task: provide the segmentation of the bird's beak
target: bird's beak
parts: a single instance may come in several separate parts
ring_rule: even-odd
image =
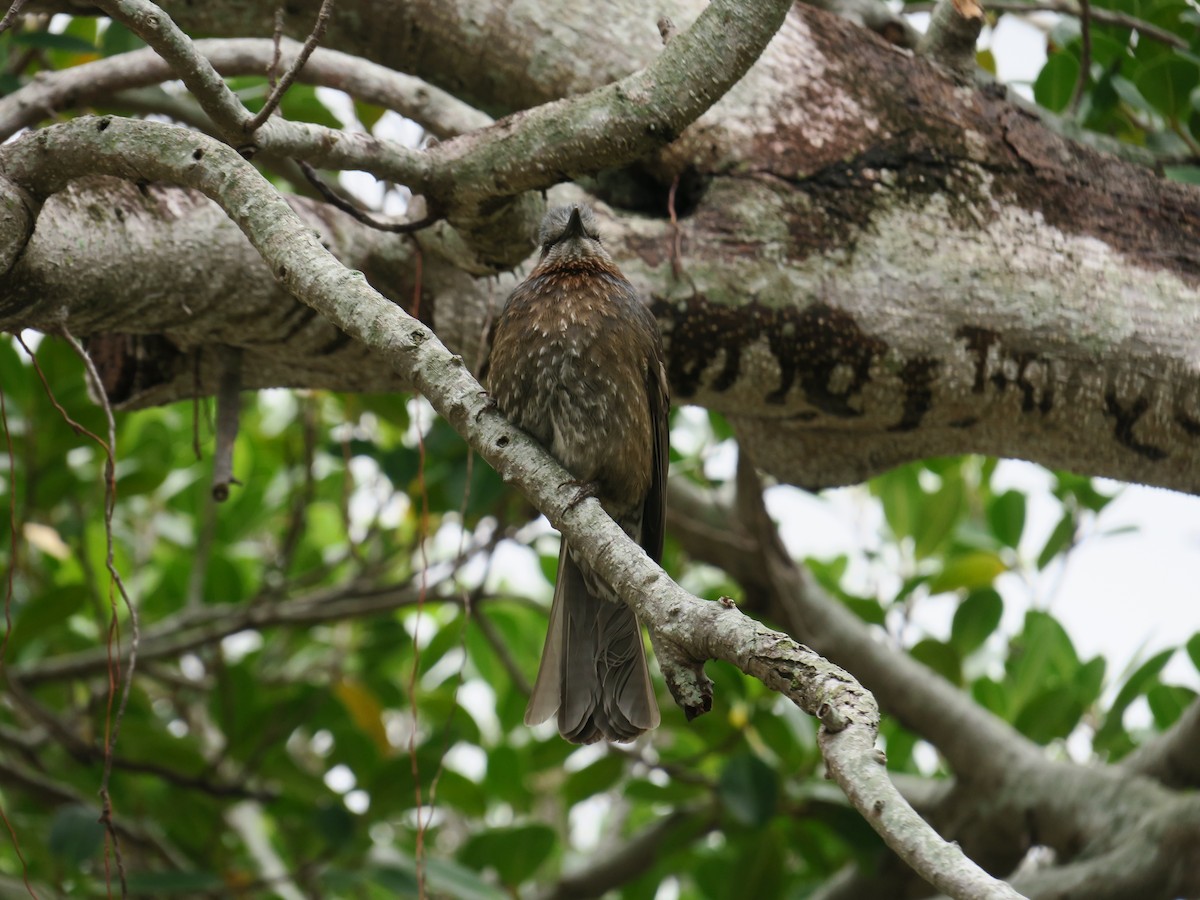
[[[577,206],[572,208],[571,214],[563,234],[563,239],[580,238],[585,236],[584,227],[581,217],[580,208]]]

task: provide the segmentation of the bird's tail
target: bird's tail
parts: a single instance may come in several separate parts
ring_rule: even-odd
[[[632,610],[622,602],[595,596],[563,540],[560,551],[558,575],[545,645],[536,682],[524,717],[527,725],[544,722],[557,712],[560,734],[570,742],[585,744],[600,740],[629,741],[661,722],[649,673],[638,620]]]

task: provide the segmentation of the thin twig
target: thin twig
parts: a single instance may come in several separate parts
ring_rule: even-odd
[[[673,178],[668,194],[668,208],[669,218],[672,228],[672,243],[671,260],[673,273],[677,279],[680,275],[682,269],[681,252],[681,234],[676,211],[676,199],[680,178],[678,174]]]
[[[491,646],[497,658],[508,674],[510,680],[515,688],[527,697],[532,689],[528,679],[515,660],[507,645],[491,620],[480,610],[475,616],[474,620],[481,633]]]
[[[284,93],[288,90],[324,35],[332,12],[333,0],[323,0],[315,25],[296,58],[280,80],[273,88],[262,108],[245,126],[247,133],[251,134],[259,128],[274,111],[279,104]],[[277,39],[276,44],[276,60],[278,60],[279,44]],[[276,34],[279,38],[278,25]]]
[[[303,160],[296,159],[297,163],[309,181],[321,194],[325,200],[361,223],[371,228],[390,233],[406,234],[416,232],[438,221],[439,215],[429,210],[421,219],[405,223],[386,223],[378,221],[340,196],[323,180],[312,166]]]
[[[1112,25],[1133,29],[1143,36],[1178,49],[1188,49],[1188,42],[1180,36],[1127,13],[1101,8],[1090,8],[1090,16],[1093,22],[1104,25]],[[1040,0],[1028,3],[1021,0],[990,0],[986,4],[988,11],[1016,13],[1052,12],[1081,18],[1080,5],[1074,0]],[[909,5],[907,11],[917,11],[917,6]]]
[[[1090,76],[1092,50],[1090,26],[1091,22],[1091,11],[1090,0],[1078,0],[1080,7],[1081,43],[1081,56],[1078,76],[1068,108],[1069,113],[1073,116],[1078,113]]]
[[[0,806],[0,817],[10,834],[12,845],[19,860],[22,868],[22,876],[25,888],[34,900],[38,900],[38,896],[30,883],[27,864],[22,852],[16,831],[7,816],[2,806]]]
[[[276,11],[274,25],[273,40],[273,55],[267,71],[268,82],[273,91],[276,86],[278,79],[278,70],[281,59],[284,22],[284,10],[280,6]]]
[[[420,660],[420,628],[427,591],[428,566],[429,506],[426,478],[426,450],[420,414],[421,397],[415,397],[413,401],[413,426],[416,432],[418,449],[417,491],[421,501],[417,534],[418,548],[421,561],[417,605],[412,638],[413,660],[409,682],[409,700],[412,711],[412,726],[408,748],[414,785],[416,828],[414,859],[418,898],[425,898],[425,835],[427,819],[423,815],[422,795],[417,751],[418,717],[417,691]],[[419,279],[415,290],[420,291]]]
[[[8,509],[10,536],[10,555],[6,575],[6,584],[4,604],[5,631],[3,639],[0,643],[0,668],[4,665],[8,645],[12,627],[11,606],[14,590],[14,580],[17,561],[18,545],[16,522],[16,482],[15,477],[16,463],[12,439],[8,421],[5,394],[0,384],[0,424],[3,428],[9,464]]]
[[[287,528],[272,566],[278,575],[280,588],[286,585],[288,574],[298,546],[307,526],[306,513],[314,498],[316,489],[314,468],[317,445],[317,422],[318,410],[312,397],[301,398],[301,434],[303,442],[303,486],[294,498]],[[347,534],[351,533],[348,514],[346,520]]]
[[[110,577],[111,618],[109,632],[109,646],[111,651],[112,638],[118,632],[118,618],[115,600],[111,595],[111,589],[114,585],[123,601],[130,618],[131,633],[129,663],[124,673],[121,693],[115,716],[111,721],[111,730],[106,720],[105,756],[100,789],[102,808],[101,820],[111,837],[123,897],[128,896],[127,879],[115,828],[112,821],[112,806],[109,791],[109,783],[113,766],[113,753],[130,695],[140,639],[138,614],[114,562],[113,516],[116,498],[115,463],[116,428],[114,415],[98,371],[82,346],[64,324],[60,329],[61,335],[80,358],[105,416],[108,433],[108,442],[105,446],[106,455],[105,476],[105,510],[106,564]],[[114,678],[122,678],[118,660],[110,674],[109,715],[112,711]]]
[[[8,29],[24,7],[30,0],[14,0],[8,11],[0,21],[0,34]]]
[[[220,366],[217,399],[217,422],[212,493],[212,498],[219,503],[228,500],[230,484],[241,484],[233,475],[233,452],[239,427],[242,353],[240,349],[226,346],[220,348],[218,355]]]

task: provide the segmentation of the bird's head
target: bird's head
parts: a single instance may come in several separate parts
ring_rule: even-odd
[[[588,206],[577,204],[553,208],[546,213],[539,230],[538,240],[541,247],[541,264],[583,262],[599,260],[611,263],[611,258],[601,244],[599,233],[594,214]]]

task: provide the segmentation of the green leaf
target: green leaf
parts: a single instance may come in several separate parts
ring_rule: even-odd
[[[505,893],[481,880],[476,874],[449,860],[429,856],[425,861],[426,890],[432,896],[452,897],[456,900],[507,900]],[[418,898],[418,885],[415,861],[405,858],[395,865],[369,865],[357,871],[362,875],[359,880],[381,887],[387,891],[389,897]],[[337,872],[337,882],[330,886],[335,887],[346,881],[353,873]],[[353,892],[348,891],[343,896],[354,896]],[[350,878],[351,885],[355,879]]]
[[[776,772],[753,753],[741,753],[730,758],[726,764],[719,779],[718,792],[724,807],[733,819],[743,825],[755,827],[762,827],[774,816],[777,804],[779,787]]]
[[[1183,713],[1196,699],[1196,692],[1184,686],[1156,684],[1147,693],[1147,701],[1159,729],[1164,730],[1175,724]]]
[[[929,589],[931,594],[937,594],[964,588],[972,590],[989,586],[999,574],[1007,570],[1006,564],[996,553],[980,550],[966,553],[948,560],[940,573],[932,579]]]
[[[1011,707],[1008,694],[1003,685],[992,679],[984,677],[975,681],[972,685],[971,694],[975,701],[984,708],[1005,719],[1009,718]]]
[[[475,818],[481,818],[487,813],[489,797],[482,785],[451,769],[443,769],[437,785],[437,801],[457,810],[465,815]]]
[[[917,480],[917,468],[913,465],[906,465],[893,470],[872,480],[871,488],[881,502],[886,520],[893,534],[898,538],[902,538],[913,535],[922,508],[924,497]]]
[[[936,640],[927,638],[920,641],[909,651],[913,658],[924,664],[953,684],[958,685],[962,682],[961,659],[956,649],[949,644]]]
[[[336,850],[347,844],[354,835],[355,827],[355,818],[341,802],[326,801],[317,805],[313,810],[311,819],[315,831],[321,838],[327,848],[331,850]]]
[[[329,110],[319,98],[314,86],[294,83],[283,96],[279,109],[287,120],[309,122],[335,129],[341,129],[342,122]]]
[[[1039,104],[1052,111],[1059,112],[1065,109],[1070,100],[1079,76],[1079,62],[1073,55],[1063,52],[1055,52],[1050,54],[1044,66],[1035,81],[1033,87],[1034,98]]]
[[[68,867],[74,869],[93,857],[99,850],[103,841],[104,829],[99,820],[100,813],[97,809],[80,804],[69,804],[60,807],[56,810],[51,821],[48,842],[49,851]]]
[[[85,608],[89,593],[84,585],[76,583],[50,589],[28,601],[21,609],[15,621],[12,638],[12,652],[18,653],[32,642],[42,637],[57,637],[53,633],[64,625],[67,619],[76,612]]]
[[[1155,655],[1138,667],[1121,688],[1106,716],[1103,724],[1097,732],[1095,744],[1098,749],[1106,750],[1115,760],[1133,747],[1124,732],[1123,716],[1126,710],[1133,701],[1149,691],[1157,682],[1158,675],[1165,667],[1175,652],[1175,648],[1168,648]]]
[[[999,625],[1003,614],[1003,601],[998,592],[991,588],[985,588],[973,592],[958,606],[953,617],[950,640],[963,656],[979,648]]]
[[[602,757],[595,762],[569,775],[563,790],[563,796],[568,806],[572,806],[584,799],[607,790],[615,784],[625,771],[624,759],[616,754],[609,754]]]
[[[95,54],[97,49],[93,43],[71,34],[59,34],[47,32],[25,32],[12,36],[13,43],[45,50],[56,50],[72,53]]]
[[[988,524],[993,535],[1004,545],[1015,549],[1018,545],[1024,528],[1026,511],[1026,499],[1024,494],[1015,490],[1009,490],[995,498],[989,505],[987,511]]]
[[[354,100],[354,108],[356,117],[365,130],[370,132],[387,110],[383,107],[360,100]]]
[[[912,524],[915,543],[915,553],[918,559],[927,558],[940,548],[945,540],[964,513],[966,506],[963,484],[959,477],[944,477],[942,487],[935,493],[924,498],[921,504],[921,514],[917,516]]]
[[[490,868],[495,870],[503,884],[513,888],[525,882],[549,856],[555,845],[556,837],[554,830],[544,825],[531,824],[517,827],[491,829],[472,836],[460,852],[459,857],[461,861],[479,871]]]
[[[1200,68],[1194,62],[1174,56],[1164,56],[1154,60],[1140,70],[1133,80],[1140,93],[1160,112],[1170,121],[1178,121],[1190,107],[1190,93],[1200,82]]]
[[[1122,714],[1132,701],[1148,691],[1175,652],[1175,648],[1169,648],[1160,652],[1141,665],[1130,677],[1122,687],[1113,703],[1110,714]]]
[[[1080,667],[1075,683],[1081,703],[1087,708],[1098,700],[1102,691],[1106,666],[1106,660],[1101,656],[1096,656]]]
[[[102,36],[101,43],[101,51],[104,57],[108,57],[136,50],[146,46],[143,41],[121,23],[114,21],[110,21]]]
[[[1077,655],[1069,636],[1058,621],[1045,612],[1032,610],[1027,613],[1022,633],[1014,639],[1007,664],[1007,678],[1010,694],[1008,700],[1011,709],[1019,713],[1031,699],[1047,689],[1074,684],[1080,667]]]
[[[869,624],[883,625],[886,618],[885,610],[878,600],[871,598],[862,598],[838,592],[839,596],[844,604],[858,617]]]
[[[743,835],[731,869],[735,876],[729,882],[730,889],[726,895],[731,900],[741,900],[745,898],[770,898],[780,896],[784,883],[784,863],[787,857],[787,850],[779,834],[773,829],[765,829],[760,832]]]
[[[1186,652],[1197,670],[1200,670],[1200,630],[1190,637],[1185,645]]]
[[[1195,27],[1185,24],[1185,17],[1192,11],[1186,4],[1170,0],[1142,11],[1139,16],[1143,21],[1167,31],[1183,37],[1195,34]],[[1132,55],[1141,62],[1149,62],[1158,58],[1168,56],[1176,52],[1173,48],[1162,42],[1140,36]]]
[[[1200,166],[1165,166],[1163,171],[1166,177],[1171,180],[1182,183],[1196,185],[1200,185]]]
[[[1073,686],[1060,685],[1041,692],[1022,708],[1014,723],[1017,730],[1037,743],[1044,744],[1056,739],[1066,738],[1076,726],[1082,716],[1084,709]]]
[[[1068,509],[1064,511],[1063,515],[1055,527],[1038,557],[1037,564],[1039,571],[1045,569],[1055,557],[1061,553],[1063,549],[1073,542],[1077,526],[1074,512]]]

